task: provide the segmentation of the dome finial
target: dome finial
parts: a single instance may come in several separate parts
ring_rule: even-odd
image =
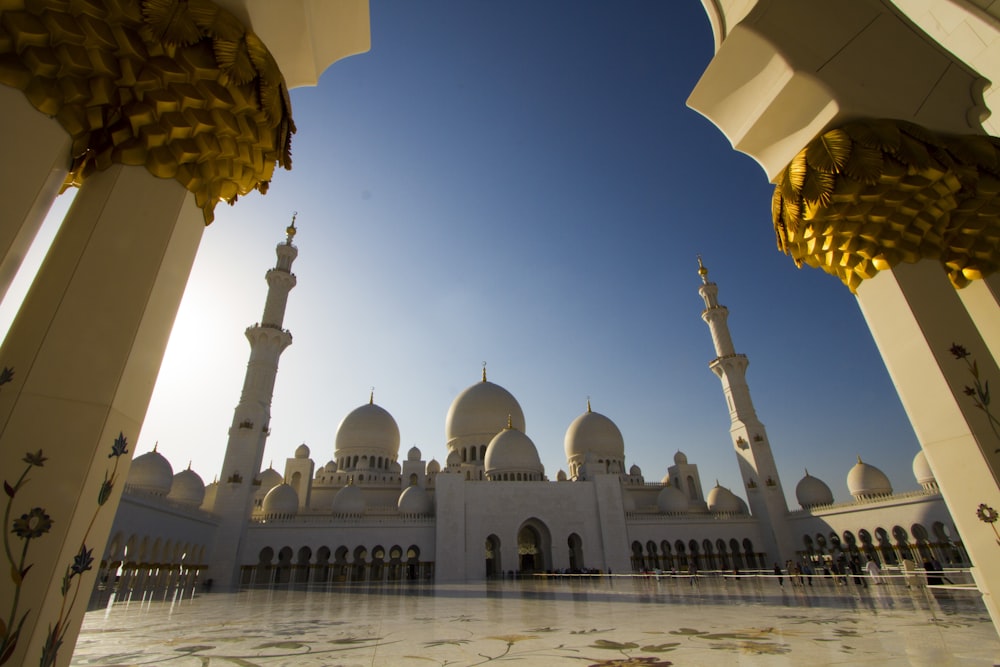
[[[297,210],[293,214],[292,219],[290,225],[286,229],[286,236],[287,234],[286,243],[291,244],[297,230],[295,226],[295,222],[297,217]]]
[[[592,413],[590,396],[588,396],[587,399],[587,412],[590,413]]]
[[[703,283],[708,284],[708,270],[703,264],[701,255],[699,254],[697,257],[699,267],[698,272],[702,279]]]
[[[370,389],[370,399],[369,404],[372,405],[373,403],[374,386],[371,386]]]
[[[507,427],[508,430],[513,428],[512,420],[512,416],[509,412],[508,414]]]
[[[486,369],[487,363],[488,362],[484,361],[482,363],[482,381],[485,382],[487,381]]]
[[[859,454],[857,456],[857,462],[858,464],[862,464],[863,462]]]
[[[154,444],[153,452],[157,452],[158,442],[157,440]]]
[[[269,462],[269,469],[273,469],[273,460],[272,458]]]
[[[810,476],[806,467],[805,470],[805,476],[808,477]]]
[[[189,459],[189,466],[188,464],[187,470],[189,470],[190,472],[192,465],[193,461]]]

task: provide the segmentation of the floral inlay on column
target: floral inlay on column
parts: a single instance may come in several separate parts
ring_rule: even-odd
[[[24,580],[32,568],[27,556],[31,542],[44,536],[51,528],[53,520],[42,507],[35,507],[11,522],[13,501],[17,493],[32,479],[28,476],[34,467],[43,467],[47,459],[39,449],[36,453],[27,452],[21,460],[27,465],[13,485],[4,479],[4,491],[8,498],[4,515],[4,525],[11,525],[10,532],[4,531],[4,551],[15,586],[15,592],[8,616],[0,619],[0,665],[6,663],[14,653],[23,625],[31,609],[20,612],[20,595]],[[110,472],[106,470],[103,481],[97,495],[97,506],[81,542],[79,550],[65,570],[60,591],[63,598],[58,617],[49,626],[39,663],[41,667],[53,665],[65,637],[68,619],[73,611],[81,590],[83,573],[92,569],[94,559],[92,547],[88,548],[86,542],[99,512],[109,499],[117,478],[119,458],[128,453],[126,437],[120,432],[113,444],[108,458],[114,458],[114,463]],[[4,384],[12,378],[13,372],[6,368],[0,374],[0,384]],[[11,539],[11,533],[22,542],[19,549]]]

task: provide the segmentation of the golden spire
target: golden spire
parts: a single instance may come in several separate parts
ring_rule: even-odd
[[[483,367],[482,374],[482,381],[485,382],[487,381],[486,369],[487,363],[486,361],[483,361],[482,366]]]
[[[373,403],[373,399],[374,389],[373,385],[370,389],[370,396],[369,405],[372,405]]]
[[[286,228],[286,232],[287,236],[286,241],[290,245],[295,235],[297,230],[295,226],[295,222],[297,217],[297,211],[293,213],[292,219],[290,225]]]
[[[192,466],[192,463],[193,461],[189,459],[189,463],[187,469],[188,470],[190,471]]]
[[[152,451],[155,453],[156,451],[157,453],[158,441],[157,441],[154,443],[154,447]]]
[[[592,412],[591,405],[591,401],[589,395],[587,398],[587,412],[590,413]]]
[[[861,455],[857,455],[857,462],[858,464],[862,464],[863,462],[860,456]]]
[[[703,264],[701,255],[699,254],[697,257],[699,267],[698,272],[702,279],[703,283],[708,284],[708,270]]]

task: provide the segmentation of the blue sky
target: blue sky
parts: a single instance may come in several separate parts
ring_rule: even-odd
[[[898,491],[917,487],[909,466],[919,447],[854,299],[837,280],[813,269],[800,270],[776,249],[770,221],[770,187],[762,170],[684,102],[712,55],[713,39],[699,2],[372,1],[372,51],[334,64],[317,87],[293,90],[293,171],[277,173],[267,196],[249,195],[232,208],[221,206],[205,235],[136,452],[159,448],[179,471],[189,461],[208,483],[219,470],[248,355],[243,329],[259,319],[267,289],[263,278],[293,211],[298,211],[298,286],[290,296],[285,322],[295,339],[281,359],[265,461],[278,467],[305,441],[319,465],[332,458],[337,424],[375,388],[375,400],[395,416],[401,430],[401,457],[416,443],[428,459],[445,460],[444,419],[453,397],[479,378],[484,360],[491,380],[509,389],[522,404],[527,428],[551,479],[565,466],[564,431],[591,398],[593,408],[614,420],[625,436],[627,465],[639,464],[648,482],[661,479],[678,448],[699,466],[706,489],[718,481],[744,497],[730,440],[728,414],[718,380],[706,367],[714,354],[699,295],[696,255],[702,254],[729,312],[736,349],[750,357],[748,378],[759,416],[768,430],[786,492],[791,497],[804,468],[828,482],[838,499],[848,499],[845,478],[857,455],[886,471]]]

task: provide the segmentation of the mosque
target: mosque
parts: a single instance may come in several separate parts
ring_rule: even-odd
[[[912,461],[919,491],[896,494],[886,474],[858,458],[846,478],[853,501],[836,504],[829,485],[806,472],[794,489],[800,508],[789,509],[765,428],[757,418],[745,376],[749,359],[736,352],[717,290],[699,258],[700,292],[716,355],[708,366],[720,379],[731,417],[731,443],[745,487],[737,493],[717,484],[706,492],[696,464],[679,450],[659,481],[648,481],[638,465],[626,465],[625,442],[614,420],[589,408],[567,426],[565,438],[566,469],[549,478],[527,429],[521,406],[511,392],[483,377],[456,396],[446,414],[443,463],[414,447],[400,457],[400,428],[390,413],[371,399],[342,418],[331,459],[318,465],[309,446],[301,444],[281,471],[261,467],[279,356],[293,339],[282,323],[288,296],[297,281],[291,267],[297,255],[294,220],[276,249],[277,262],[266,274],[268,289],[262,320],[245,330],[251,352],[241,396],[233,416],[222,471],[211,485],[190,468],[177,472],[157,449],[134,458],[100,568],[98,592],[190,588],[210,582],[219,589],[283,585],[322,586],[337,582],[467,581],[545,571],[628,573],[649,570],[767,570],[775,562],[870,558],[885,565],[899,565],[904,558],[965,565],[970,562],[922,451]]]

